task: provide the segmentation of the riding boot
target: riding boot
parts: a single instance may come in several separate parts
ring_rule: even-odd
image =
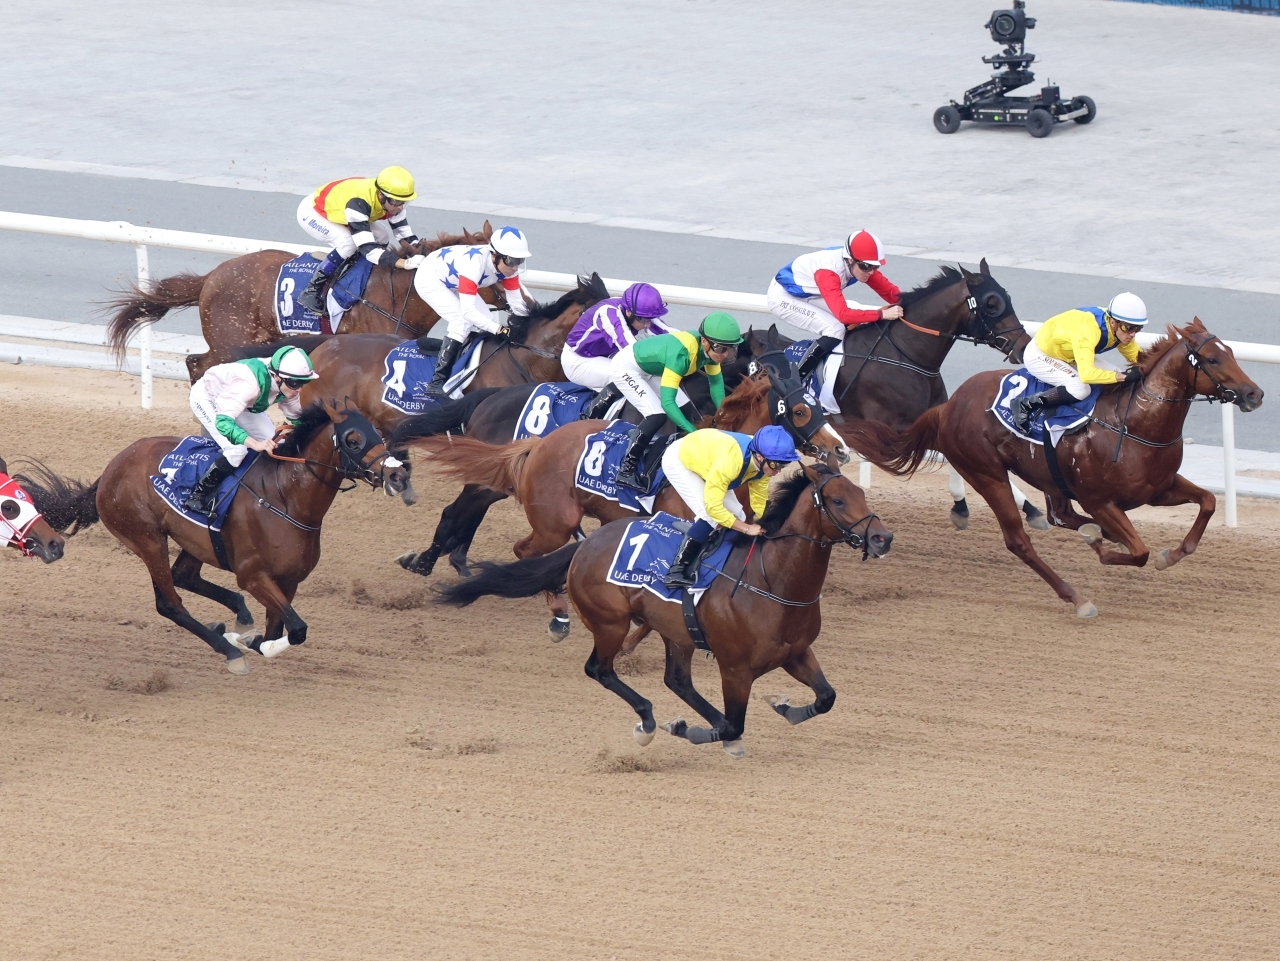
[[[696,583],[701,559],[713,527],[704,520],[699,519],[690,528],[682,540],[667,572],[663,580],[665,586],[672,589],[693,587]]]
[[[825,336],[819,336],[805,352],[797,366],[800,376],[805,377],[814,372],[825,358],[843,343],[840,338]]]
[[[442,399],[446,397],[445,384],[460,353],[463,345],[451,338],[446,337],[437,357],[436,367],[431,381],[425,389],[425,394],[433,398]]]
[[[207,469],[183,505],[183,509],[212,518],[216,506],[214,499],[217,491],[222,482],[237,469],[226,459],[225,455],[220,454]]]
[[[330,252],[316,269],[306,288],[295,298],[297,303],[307,309],[319,314],[324,314],[326,310],[323,295],[324,286],[344,260],[334,249]]]
[[[1075,399],[1066,387],[1060,386],[1028,397],[1022,397],[1013,401],[1010,408],[1012,420],[1016,429],[1023,433],[1027,433],[1033,414],[1039,410],[1044,410],[1046,417],[1050,416],[1059,406],[1071,403]]]
[[[653,437],[666,422],[667,418],[665,414],[647,416],[636,429],[629,446],[620,463],[616,481],[618,485],[629,487],[642,493],[647,493],[650,482],[640,471],[644,455]]]
[[[587,420],[603,418],[615,401],[622,396],[621,391],[613,383],[609,383],[592,398],[581,410],[579,420]]]

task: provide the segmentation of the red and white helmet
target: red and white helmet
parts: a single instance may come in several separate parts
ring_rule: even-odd
[[[877,236],[865,230],[861,230],[850,235],[846,243],[846,252],[849,259],[855,261],[869,264],[884,265],[886,260],[882,245]]]

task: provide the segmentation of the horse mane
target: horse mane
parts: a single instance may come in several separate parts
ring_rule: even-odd
[[[732,392],[728,394],[719,410],[705,418],[696,426],[700,427],[716,427],[723,430],[734,430],[747,419],[758,400],[770,387],[769,379],[763,377],[758,379],[744,378]]]
[[[768,536],[776,534],[790,516],[802,494],[811,486],[812,482],[808,472],[802,469],[775,485],[772,489],[764,513],[757,521]],[[820,476],[837,473],[823,464],[814,464],[810,469]]]
[[[609,292],[598,273],[593,272],[590,277],[578,276],[576,289],[566,293],[556,300],[548,303],[535,302],[524,317],[513,317],[512,320],[525,327],[558,318],[574,304],[581,304],[584,309],[609,297]]]
[[[282,443],[277,446],[275,452],[281,456],[300,457],[306,446],[322,428],[330,423],[330,417],[322,403],[316,402],[303,409],[297,423]]]
[[[449,234],[442,231],[433,239],[422,238],[416,244],[403,244],[402,247],[407,251],[406,256],[411,256],[419,254],[428,254],[444,247],[459,245],[487,245],[493,229],[487,219],[479,232],[470,232],[464,228],[460,234]]]
[[[1141,351],[1138,360],[1138,365],[1145,376],[1151,372],[1163,356],[1172,348],[1184,340],[1191,340],[1190,334],[1201,333],[1208,333],[1202,322],[1197,316],[1186,328],[1178,328],[1171,324],[1167,325],[1165,336],[1157,340],[1148,348]]]
[[[904,310],[908,310],[929,296],[962,280],[963,276],[957,268],[945,265],[940,268],[938,273],[923,285],[902,293],[900,297],[899,304]]]

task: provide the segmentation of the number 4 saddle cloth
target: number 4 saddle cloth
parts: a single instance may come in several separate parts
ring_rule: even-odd
[[[424,392],[433,378],[438,356],[433,353],[422,353],[414,339],[402,343],[390,351],[385,360],[382,402],[406,414],[419,414],[438,402]],[[469,383],[479,363],[479,346],[484,338],[473,338],[467,344],[455,364],[450,377],[444,385],[447,395],[460,397],[462,389]]]

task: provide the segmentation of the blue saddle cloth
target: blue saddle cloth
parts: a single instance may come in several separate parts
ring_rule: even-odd
[[[307,286],[321,262],[309,254],[304,254],[282,264],[276,282],[275,312],[279,329],[284,335],[305,334],[318,334],[322,332],[320,315],[298,304],[296,298]]]
[[[650,513],[656,492],[666,483],[665,475],[660,466],[654,471],[649,491],[642,493],[618,484],[616,480],[621,461],[628,445],[628,436],[635,426],[621,421],[609,425],[602,431],[589,435],[584,442],[584,448],[576,469],[575,486],[618,503],[624,508],[640,513]],[[665,443],[663,438],[654,438],[653,445]]]
[[[1089,420],[1101,391],[1101,386],[1092,385],[1088,397],[1072,404],[1059,407],[1055,413],[1046,419],[1043,409],[1033,413],[1029,426],[1029,432],[1023,433],[1014,427],[1010,406],[1012,401],[1023,396],[1029,396],[1052,389],[1053,385],[1044,382],[1033,376],[1024,367],[1003,376],[991,410],[1008,430],[1036,444],[1044,444],[1044,432],[1047,426],[1055,448],[1063,434],[1081,426]]]
[[[385,360],[382,402],[406,414],[420,414],[438,401],[425,393],[425,389],[433,378],[437,363],[437,354],[423,354],[413,339],[402,343],[390,351]],[[446,391],[453,390],[453,381],[466,368],[483,339],[478,337],[469,342],[454,365],[450,380],[446,382]]]
[[[343,310],[348,309],[363,296],[374,265],[365,257],[359,257],[339,278],[330,291],[334,299]]]
[[[820,395],[825,363],[820,363],[815,369],[805,384],[806,392],[806,400],[812,405],[817,404]],[[800,340],[784,348],[784,355],[792,364],[799,365],[809,347],[813,344],[814,340]]]
[[[163,458],[159,466],[159,474],[150,476],[153,487],[171,509],[192,522],[215,532],[220,531],[233,501],[241,479],[256,459],[259,452],[249,451],[239,468],[221,484],[216,493],[216,511],[212,522],[208,517],[185,510],[182,505],[214,459],[221,453],[220,447],[211,439],[201,436],[189,436],[184,438],[174,450]]]
[[[608,583],[624,587],[644,588],[664,600],[678,603],[682,602],[683,588],[670,589],[662,583],[681,542],[691,523],[660,511],[652,517],[629,522],[615,554],[606,579]],[[730,530],[713,552],[702,559],[696,585],[690,589],[694,594],[695,603],[723,569],[739,535]]]
[[[545,436],[557,428],[577,421],[583,408],[596,395],[594,390],[570,382],[540,383],[529,397],[520,415],[514,434],[514,440]]]

